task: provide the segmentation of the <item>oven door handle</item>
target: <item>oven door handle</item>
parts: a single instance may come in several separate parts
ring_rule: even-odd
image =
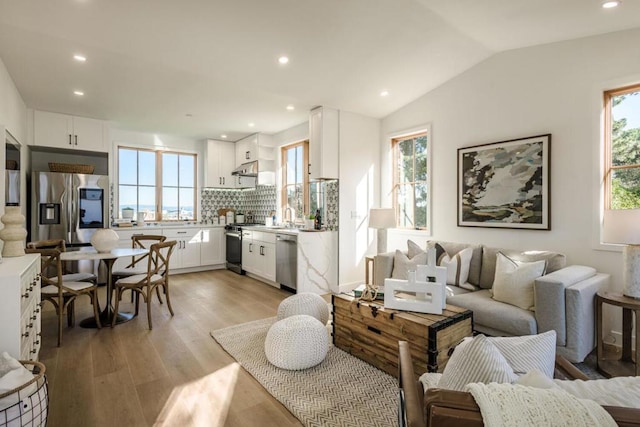
[[[227,236],[240,239],[241,238],[241,234],[240,233],[226,232],[226,236]]]

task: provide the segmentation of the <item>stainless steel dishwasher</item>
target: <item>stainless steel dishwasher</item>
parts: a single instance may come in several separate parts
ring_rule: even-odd
[[[297,290],[297,237],[292,235],[284,234],[276,234],[276,282],[282,286],[296,292]]]

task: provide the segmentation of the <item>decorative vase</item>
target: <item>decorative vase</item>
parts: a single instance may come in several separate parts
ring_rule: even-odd
[[[103,253],[109,252],[117,247],[118,243],[119,237],[117,233],[111,229],[98,229],[91,238],[91,244],[98,252]]]
[[[7,206],[5,209],[5,213],[0,219],[0,220],[5,226],[0,232],[0,237],[4,242],[2,253],[2,257],[17,257],[25,255],[24,246],[24,241],[27,235],[27,230],[21,226],[25,221],[25,217],[21,214],[19,206]]]

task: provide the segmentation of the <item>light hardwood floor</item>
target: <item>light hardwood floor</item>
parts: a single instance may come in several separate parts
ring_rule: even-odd
[[[49,384],[50,402],[49,427],[96,426],[300,426],[300,422],[234,361],[209,335],[210,331],[245,322],[275,316],[279,302],[291,294],[249,278],[224,270],[173,275],[170,280],[172,305],[176,316],[171,317],[165,304],[159,305],[155,296],[152,308],[153,330],[148,329],[145,304],[141,304],[139,316],[127,323],[99,330],[64,327],[62,347],[56,347],[56,317],[49,303],[45,304],[43,315],[43,345],[39,359],[46,365]],[[76,302],[76,323],[93,314],[87,297]],[[134,311],[127,291],[121,303],[121,311]],[[103,286],[100,297],[101,305],[105,300],[105,290]]]

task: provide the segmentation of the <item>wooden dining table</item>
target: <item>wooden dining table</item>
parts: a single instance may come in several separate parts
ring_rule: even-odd
[[[114,314],[116,317],[116,324],[125,323],[133,318],[135,314],[122,312],[114,313],[112,306],[113,279],[112,275],[113,265],[118,258],[129,257],[138,257],[149,253],[149,249],[137,248],[118,248],[114,249],[109,252],[99,252],[92,247],[86,247],[76,251],[70,251],[61,253],[61,261],[68,261],[91,260],[101,260],[105,265],[107,269],[107,285],[106,306],[100,315],[102,326],[111,325]],[[86,328],[97,328],[97,324],[94,317],[90,317],[80,322],[80,326]]]

